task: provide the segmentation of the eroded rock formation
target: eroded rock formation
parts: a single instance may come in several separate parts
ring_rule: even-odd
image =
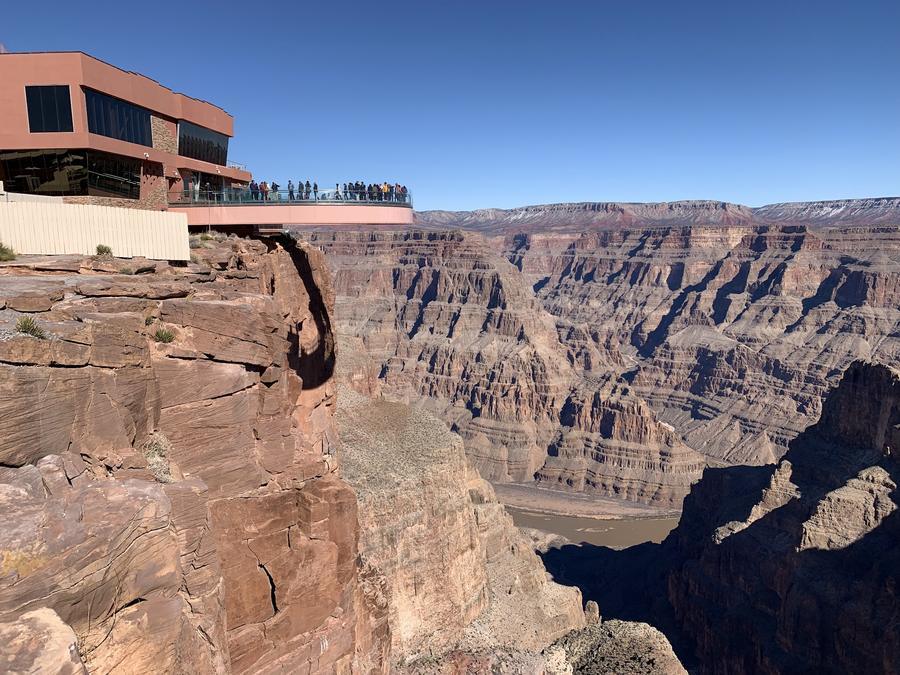
[[[361,535],[360,552],[362,560],[383,575],[396,665],[461,659],[461,653],[484,654],[493,651],[531,652],[533,658],[553,640],[585,624],[578,590],[553,584],[527,540],[514,526],[490,486],[468,465],[460,438],[427,411],[409,405],[364,397],[349,390],[340,392],[337,420],[341,438],[343,475],[359,494]]]
[[[431,219],[431,225],[447,222],[507,234],[501,238],[460,231],[385,232],[321,231],[301,235],[324,250],[336,274],[336,321],[353,357],[353,387],[406,401],[426,398],[431,409],[464,438],[467,455],[481,474],[493,481],[545,481],[571,488],[676,508],[704,465],[765,464],[781,458],[789,442],[819,415],[824,394],[853,360],[863,357],[900,365],[900,226],[859,224],[867,219],[881,224],[900,212],[897,199],[776,206],[731,219],[729,207],[707,202],[625,209],[636,216],[613,230],[599,220],[579,229],[570,209],[537,208],[529,215],[506,213],[507,230],[477,224],[499,222],[495,213]],[[610,205],[577,213],[620,213]],[[814,219],[816,228],[790,222],[798,217]]]
[[[764,464],[780,457],[789,440],[819,416],[822,396],[855,358],[874,358],[886,363],[900,363],[900,230],[862,234],[853,228],[817,233],[799,225],[744,228],[671,228],[588,233],[548,256],[539,249],[533,261],[526,241],[509,251],[526,274],[536,275],[537,294],[545,309],[555,317],[561,337],[585,336],[569,344],[589,368],[610,351],[622,355],[627,365],[619,372],[689,446],[707,455],[712,462]]]
[[[674,653],[668,640],[660,631],[645,623],[610,620],[575,631],[556,642],[545,654],[547,675],[686,675],[686,671]]]
[[[367,393],[378,392],[404,402],[420,400],[463,437],[468,458],[483,477],[497,481],[550,481],[578,489],[677,507],[704,465],[703,457],[686,446],[610,368],[623,369],[622,356],[611,347],[593,361],[596,371],[586,376],[583,362],[559,332],[556,319],[544,309],[519,270],[482,238],[455,232],[334,232],[300,233],[325,251],[334,274],[337,295],[336,318],[344,353],[353,354],[347,375],[354,388]]]
[[[900,370],[858,361],[849,367],[839,385],[827,396],[820,419],[794,439],[780,462],[771,465],[708,468],[685,500],[680,524],[662,544],[645,544],[621,551],[589,546],[564,546],[541,554],[556,580],[581,587],[585,597],[597,600],[605,616],[648,622],[663,630],[693,673],[896,673],[900,667],[900,628],[897,621],[900,580],[900,460]]]
[[[18,649],[12,663],[50,657],[74,673],[82,663],[92,672],[187,672],[194,673],[384,671],[389,640],[384,607],[377,604],[377,581],[357,567],[357,507],[354,492],[335,474],[332,290],[319,253],[289,240],[271,244],[232,239],[196,251],[201,260],[182,268],[144,261],[65,258],[32,259],[0,266],[0,324],[0,519],[0,629]],[[30,640],[47,640],[54,648],[46,656],[28,654]],[[23,316],[36,322],[27,335]]]
[[[839,386],[827,397],[820,420],[797,437],[776,467],[709,469],[686,500],[682,521],[672,535],[675,561],[668,578],[669,595],[679,626],[693,641],[704,673],[756,672],[761,673],[807,672],[890,673],[900,671],[900,627],[898,623],[900,572],[900,370],[858,362],[849,368]]]

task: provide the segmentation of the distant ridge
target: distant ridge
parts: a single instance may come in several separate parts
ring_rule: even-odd
[[[507,234],[513,232],[563,232],[590,229],[614,229],[690,225],[727,226],[745,226],[772,223],[784,224],[795,223],[821,227],[856,225],[900,225],[900,197],[874,198],[782,203],[755,208],[727,202],[708,200],[692,200],[650,203],[606,202],[563,203],[527,206],[510,209],[483,209],[468,211],[449,211],[437,210],[417,212],[417,223],[424,227],[459,228],[491,234]]]

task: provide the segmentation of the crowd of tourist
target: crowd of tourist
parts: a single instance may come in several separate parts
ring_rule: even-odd
[[[398,183],[366,183],[359,181],[340,184],[336,183],[334,189],[321,190],[316,182],[300,181],[295,185],[292,180],[288,180],[286,188],[282,190],[278,183],[252,180],[248,187],[250,201],[297,201],[308,200],[388,202],[405,203],[409,202],[409,192],[406,186]]]

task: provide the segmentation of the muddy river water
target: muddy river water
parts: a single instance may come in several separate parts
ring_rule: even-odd
[[[508,505],[507,509],[517,526],[536,529],[565,537],[574,543],[585,542],[617,549],[625,548],[648,541],[661,542],[678,523],[678,517],[652,518],[648,517],[612,519],[601,519],[571,515],[562,515],[528,510]]]

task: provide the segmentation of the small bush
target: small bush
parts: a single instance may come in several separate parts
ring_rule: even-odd
[[[0,243],[0,261],[11,261],[16,259],[16,254],[12,248]]]
[[[134,271],[132,268],[128,267],[124,267],[119,270],[120,275],[121,274],[126,275],[134,275]]]
[[[175,336],[174,332],[168,329],[160,328],[155,331],[154,338],[157,342],[165,343],[167,344],[172,342]]]
[[[149,326],[157,319],[153,316],[147,316],[145,319],[145,326]]]
[[[96,247],[96,255],[104,257],[112,257],[113,253],[112,248],[104,244],[98,244]]]
[[[141,448],[142,452],[148,463],[148,467],[158,482],[169,483],[173,481],[169,464],[168,455],[171,450],[171,443],[163,433],[159,432],[155,432],[150,435]]]
[[[37,323],[33,317],[29,316],[21,316],[16,323],[16,330],[17,332],[29,335],[38,339],[45,339],[47,336],[45,331]]]
[[[212,234],[208,233],[201,233],[199,237],[201,241],[208,241],[215,240],[215,238]]]

